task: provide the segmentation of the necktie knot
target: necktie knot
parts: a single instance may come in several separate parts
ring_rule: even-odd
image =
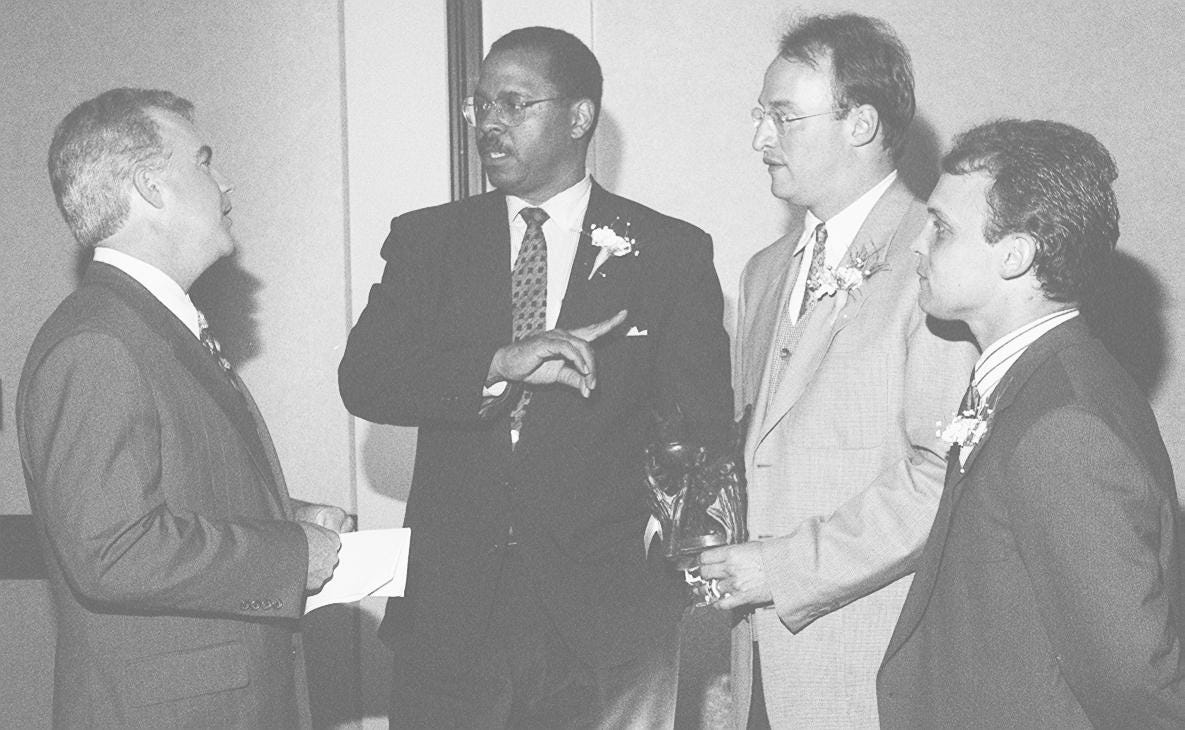
[[[526,223],[528,230],[535,229],[539,229],[549,218],[548,213],[541,208],[535,207],[527,207],[520,210],[520,215]]]
[[[814,231],[814,236],[817,247],[825,245],[828,237],[828,234],[825,223],[821,222],[816,227]]]

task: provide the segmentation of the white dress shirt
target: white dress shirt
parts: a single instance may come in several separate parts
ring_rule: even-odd
[[[827,234],[824,265],[834,268],[839,266],[870,212],[888,188],[898,177],[895,169],[848,206],[826,221],[822,221],[808,210],[804,216],[803,233],[795,250],[795,255],[804,251],[801,265],[789,299],[790,306],[787,313],[792,318],[792,323],[797,320],[803,298],[806,294],[807,280],[813,257],[814,232],[819,223],[825,223]]]
[[[1080,310],[1076,307],[1071,307],[1042,317],[1014,330],[996,341],[985,349],[974,367],[972,379],[982,401],[991,405],[990,396],[994,393],[1013,364],[1019,359],[1032,343],[1057,326],[1078,316]]]
[[[526,223],[520,214],[524,208],[535,207],[541,208],[549,215],[542,227],[546,241],[547,263],[546,329],[553,329],[556,325],[582,232],[583,222],[589,202],[592,184],[590,175],[586,174],[580,181],[538,205],[534,205],[516,196],[506,195],[506,203],[510,234],[510,251],[509,264],[512,271],[526,232]],[[483,387],[483,398],[500,396],[507,386],[505,380]]]
[[[546,329],[553,329],[556,325],[561,305],[565,295],[571,269],[578,247],[591,192],[591,177],[587,173],[582,180],[538,205],[533,205],[515,196],[507,195],[506,201],[510,232],[510,255],[509,266],[513,269],[526,229],[526,223],[520,214],[524,208],[535,207],[543,209],[549,216],[542,226],[547,248],[547,278]]]
[[[109,247],[98,246],[94,248],[93,261],[110,265],[121,270],[144,287],[176,316],[195,336],[199,337],[198,311],[187,294],[177,282],[157,268],[133,256]]]

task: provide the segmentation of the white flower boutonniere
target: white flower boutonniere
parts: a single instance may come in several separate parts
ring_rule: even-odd
[[[940,421],[937,425],[941,428],[935,433],[941,440],[952,446],[959,445],[961,449],[966,450],[975,446],[986,432],[993,410],[983,404],[979,409],[969,408],[956,415],[950,423],[943,427]]]
[[[592,225],[588,234],[593,244],[600,249],[597,254],[588,277],[590,280],[604,262],[610,257],[621,257],[629,254],[638,255],[636,240],[630,236],[630,226],[629,222],[624,223],[625,234],[618,233],[616,227],[620,222],[620,218],[611,225],[600,226]]]
[[[851,292],[859,288],[865,280],[888,267],[879,248],[871,251],[862,251],[852,254],[851,265],[838,267],[824,266],[816,278],[807,282],[808,292],[817,300],[833,295],[840,291]]]

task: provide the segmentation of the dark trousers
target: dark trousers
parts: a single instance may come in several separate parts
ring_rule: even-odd
[[[668,637],[656,637],[655,647],[623,666],[598,669],[579,658],[557,631],[554,622],[534,593],[524,567],[511,550],[506,557],[500,582],[502,589],[491,614],[482,646],[475,647],[471,664],[444,669],[397,655],[389,727],[414,729],[449,728],[670,728],[673,722],[677,677],[678,647],[677,626],[671,626]]]

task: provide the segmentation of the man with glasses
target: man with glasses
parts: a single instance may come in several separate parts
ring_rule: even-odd
[[[682,604],[678,578],[646,561],[641,537],[648,517],[642,451],[653,438],[653,412],[671,414],[677,405],[693,428],[692,437],[710,444],[725,439],[733,412],[721,290],[713,267],[711,240],[703,231],[605,191],[586,173],[586,155],[600,110],[602,77],[593,53],[569,33],[547,28],[522,28],[494,41],[464,113],[476,130],[483,168],[497,191],[395,218],[382,252],[388,266],[350,336],[339,374],[342,397],[350,412],[374,422],[419,426],[418,452],[405,523],[413,529],[406,598],[392,599],[379,634],[396,653],[391,727],[671,727],[676,692],[677,624]]]
[[[742,278],[734,369],[738,406],[754,406],[745,448],[750,542],[703,553],[701,572],[716,606],[737,611],[732,644],[735,727],[877,728],[875,674],[908,588],[908,578],[931,525],[942,488],[945,448],[935,435],[935,424],[964,390],[975,352],[971,344],[938,337],[916,303],[918,282],[909,244],[925,220],[925,208],[897,177],[896,166],[914,110],[913,80],[909,54],[887,24],[857,14],[805,18],[782,38],[780,52],[768,68],[754,116],[754,143],[769,171],[773,195],[805,210],[802,225],[753,257]]]

